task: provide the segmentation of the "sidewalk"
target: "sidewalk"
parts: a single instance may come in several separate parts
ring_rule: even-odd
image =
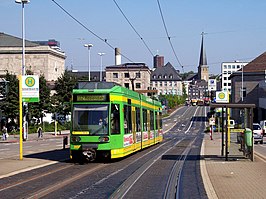
[[[30,155],[24,155],[23,160],[19,160],[19,153],[16,157],[4,158],[4,159],[0,157],[0,179],[6,177],[14,175],[23,172],[42,167],[57,163],[58,161],[51,160],[47,159],[35,158],[31,158]],[[61,134],[55,136],[53,132],[44,132],[42,138],[38,138],[38,137],[37,133],[29,134],[27,140],[22,143],[35,141],[39,140],[54,139],[63,139],[64,136],[68,136],[69,134],[69,130],[67,131],[62,131]],[[0,140],[0,150],[3,149],[6,144],[8,145],[12,143],[18,143],[20,142],[19,137],[19,135],[10,135],[8,139],[4,141]],[[60,151],[56,152],[60,154]]]
[[[63,130],[65,131],[61,131],[61,135],[58,131],[56,137],[54,132],[45,132],[44,131],[43,136],[42,138],[38,138],[38,137],[37,133],[28,134],[28,139],[25,141],[29,141],[41,139],[49,139],[58,137],[59,138],[63,136],[68,136],[69,134],[69,130]],[[9,135],[8,139],[6,140],[2,140],[2,133],[0,136],[0,144],[3,143],[10,143],[19,142],[20,140],[19,141],[20,136],[18,134],[14,135]]]
[[[251,160],[244,158],[242,153],[238,149],[239,147],[237,143],[231,142],[228,157],[228,161],[225,161],[225,157],[221,157],[221,133],[214,133],[213,140],[210,140],[209,134],[205,134],[204,140],[203,141],[201,154],[202,158],[201,163],[201,171],[204,184],[206,190],[209,198],[237,198],[235,199],[244,198],[266,198],[264,191],[264,187],[266,180],[266,158],[261,154],[259,158],[255,153],[255,158],[253,162]]]

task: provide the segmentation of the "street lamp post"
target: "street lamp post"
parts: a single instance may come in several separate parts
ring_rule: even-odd
[[[90,75],[90,48],[94,46],[91,44],[84,44],[84,47],[88,48],[88,76],[89,82],[91,80]]]
[[[98,55],[99,55],[101,59],[101,63],[100,76],[100,81],[102,81],[102,64],[103,66],[102,61],[102,56],[106,54],[104,53],[98,53]]]
[[[23,116],[23,109],[27,109],[26,108],[27,104],[22,102],[22,76],[24,76],[26,72],[25,65],[25,33],[24,14],[24,10],[25,4],[29,3],[31,1],[27,0],[15,0],[15,3],[18,3],[22,5],[22,68],[21,73],[22,75],[20,79],[20,98],[19,102],[20,106],[20,160],[24,159],[23,158],[22,139],[24,139],[26,140],[27,138],[26,125],[27,125],[26,118],[26,114]],[[23,130],[23,135],[22,134],[22,128]],[[25,114],[26,112],[26,110],[25,110]]]
[[[21,4],[22,6],[22,75],[25,75],[26,72],[25,67],[25,25],[24,20],[25,22],[24,17],[24,10],[25,4],[29,3],[31,1],[27,0],[15,0],[15,2]]]
[[[242,62],[242,75],[241,88],[241,100],[243,103],[243,70],[244,66]]]

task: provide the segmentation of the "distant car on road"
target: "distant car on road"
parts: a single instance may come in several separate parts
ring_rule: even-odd
[[[262,143],[263,145],[263,131],[261,127],[258,123],[253,123],[253,135],[255,144],[257,144],[259,141],[261,145]]]

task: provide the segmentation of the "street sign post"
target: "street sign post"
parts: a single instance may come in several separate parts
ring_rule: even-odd
[[[27,76],[22,76],[22,101],[25,102],[39,102],[39,77],[35,75],[25,75]]]

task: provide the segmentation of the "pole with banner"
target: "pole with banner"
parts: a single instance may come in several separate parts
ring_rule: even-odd
[[[27,102],[28,103],[35,102],[39,102],[39,76],[35,75],[21,75],[23,76],[19,76],[19,100],[20,120],[20,160],[24,159],[23,158],[23,138],[26,138],[28,135],[28,130],[27,125],[23,125],[23,103]],[[25,112],[24,115],[26,112],[25,110]]]

